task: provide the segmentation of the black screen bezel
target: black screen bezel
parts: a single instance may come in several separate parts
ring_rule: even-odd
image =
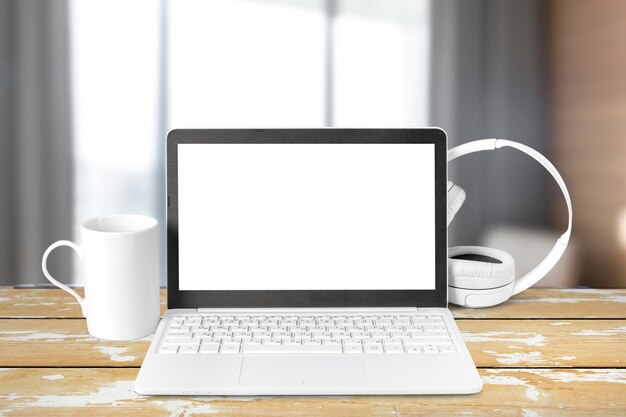
[[[327,129],[181,129],[169,131],[167,139],[167,238],[168,308],[235,308],[338,307],[447,307],[447,234],[446,215],[447,143],[445,131],[438,128],[396,129]],[[268,144],[279,143],[300,144],[345,143],[366,144],[389,143],[423,143],[435,145],[435,269],[435,290],[199,290],[179,291],[178,244],[178,144],[202,144],[251,144]]]

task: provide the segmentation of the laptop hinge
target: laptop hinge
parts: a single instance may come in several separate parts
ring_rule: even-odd
[[[295,312],[332,312],[336,311],[344,313],[355,312],[355,313],[373,311],[401,311],[412,312],[419,311],[419,309],[415,307],[357,307],[359,308],[351,307],[324,307],[312,308],[308,307],[298,308],[273,308],[269,307],[267,308],[198,308],[196,312],[209,312],[224,311],[233,312],[237,311],[254,312],[258,311],[261,312],[273,311],[288,312],[292,311]]]

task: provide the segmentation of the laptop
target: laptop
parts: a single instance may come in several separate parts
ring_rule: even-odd
[[[159,325],[134,385],[137,393],[153,395],[326,395],[391,394],[466,394],[480,392],[483,384],[447,305],[446,136],[442,129],[328,129],[222,129],[170,131],[167,140],[167,222],[168,308]]]

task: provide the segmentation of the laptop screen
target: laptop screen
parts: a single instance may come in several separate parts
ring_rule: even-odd
[[[179,290],[435,290],[435,146],[431,144],[200,144],[178,144],[178,204]]]

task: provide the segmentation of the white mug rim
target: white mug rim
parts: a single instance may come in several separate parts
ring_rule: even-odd
[[[108,215],[101,215],[90,218],[82,222],[81,227],[82,230],[92,233],[97,233],[111,235],[119,235],[141,233],[156,228],[158,225],[158,221],[154,218],[150,216],[130,214],[110,214]],[[103,230],[102,228],[98,228],[96,225],[104,220],[116,219],[117,218],[122,218],[128,220],[133,220],[133,227],[129,228],[129,230]],[[139,226],[140,222],[144,222],[145,226]]]

